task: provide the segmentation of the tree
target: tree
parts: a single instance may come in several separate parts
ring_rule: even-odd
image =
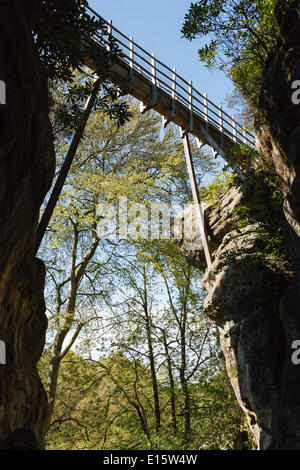
[[[172,434],[178,445],[189,448],[192,441],[192,421],[191,387],[200,376],[205,376],[209,367],[212,375],[217,343],[214,338],[214,330],[201,312],[203,298],[201,294],[199,271],[188,266],[172,241],[135,241],[134,246],[136,251],[135,260],[120,261],[119,270],[115,269],[115,281],[119,288],[119,295],[114,308],[123,313],[127,312],[127,324],[123,322],[115,332],[116,337],[113,341],[117,349],[129,356],[131,360],[138,360],[147,366],[151,375],[153,395],[152,402],[156,425],[151,437],[152,446],[155,441],[158,446],[164,445],[163,434],[168,422],[173,430]]]
[[[230,76],[238,89],[251,107],[255,105],[255,99],[265,62],[278,34],[279,28],[274,12],[279,3],[274,0],[202,0],[191,4],[182,29],[183,36],[190,40],[197,38],[203,38],[204,44],[199,50],[199,57],[208,67],[222,70]],[[281,2],[287,6],[291,1]]]
[[[62,2],[55,0],[48,2],[41,0],[31,0],[24,3],[23,7],[32,33],[34,43],[42,66],[49,81],[56,87],[62,82],[68,95],[68,99],[72,104],[72,121],[66,113],[63,118],[67,118],[70,129],[78,127],[82,111],[80,107],[89,96],[95,76],[101,78],[102,93],[96,98],[96,106],[101,107],[112,117],[116,118],[122,125],[127,118],[127,107],[124,103],[117,100],[117,90],[107,79],[111,64],[118,60],[116,55],[119,51],[114,38],[110,37],[106,24],[102,19],[91,16],[87,8],[88,4],[87,0],[69,0]],[[103,39],[110,40],[110,50],[101,49],[90,40],[96,32]],[[91,73],[85,66],[87,57],[94,63],[95,73]],[[85,79],[80,82],[76,81],[78,73],[85,74]]]
[[[170,392],[164,377],[164,365],[161,354],[161,365],[158,369],[158,385],[161,407],[161,425],[160,432],[155,432],[155,416],[153,408],[153,394],[151,372],[142,355],[138,360],[138,355],[134,352],[133,345],[127,344],[127,353],[120,351],[107,356],[94,359],[75,354],[71,351],[62,361],[57,392],[57,398],[52,421],[46,437],[46,449],[107,449],[111,450],[124,449],[180,449],[186,447],[186,443],[181,434],[182,408],[184,395],[175,373],[174,392],[176,406],[177,432],[170,432],[172,422],[169,413]],[[223,370],[221,360],[218,373],[206,374],[189,384],[191,427],[188,449],[234,449],[238,440],[242,422],[242,412],[237,403],[227,377]],[[47,374],[47,352],[40,364],[40,372],[45,382]]]
[[[113,260],[120,256],[124,256],[121,240],[109,239],[107,231],[102,238],[99,234],[99,223],[102,217],[100,208],[108,206],[118,209],[118,197],[127,197],[129,206],[141,202],[148,204],[154,201],[169,202],[173,196],[170,185],[174,186],[174,197],[179,198],[185,191],[187,175],[184,163],[182,147],[178,145],[179,139],[171,128],[164,138],[163,146],[160,142],[160,125],[157,115],[149,113],[143,117],[138,111],[136,104],[132,103],[132,119],[120,129],[117,123],[113,125],[107,116],[100,111],[93,111],[85,131],[85,135],[74,161],[42,246],[41,253],[45,258],[48,271],[47,294],[49,317],[49,335],[53,334],[47,389],[49,402],[49,411],[48,428],[53,412],[60,364],[84,329],[92,322],[99,321],[100,311],[103,306],[109,303],[113,282],[109,277],[114,270]],[[62,160],[65,150],[65,127],[59,128],[56,137],[56,148],[58,161]],[[202,169],[211,171],[214,166],[206,157]],[[154,367],[152,367],[152,376],[155,384]],[[159,414],[157,410],[157,427],[159,427]],[[65,344],[67,338],[71,338],[69,342]],[[148,309],[145,303],[145,314]]]

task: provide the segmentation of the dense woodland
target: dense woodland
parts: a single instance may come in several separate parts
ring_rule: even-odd
[[[182,206],[191,202],[189,183],[180,134],[174,126],[161,135],[161,118],[154,112],[141,115],[137,104],[132,101],[130,105],[131,119],[119,129],[102,111],[95,111],[91,117],[41,248],[41,252],[47,267],[46,298],[49,322],[47,347],[39,366],[47,390],[50,407],[49,426],[46,439],[50,448],[146,449],[151,448],[231,448],[238,444],[243,418],[227,380],[216,330],[203,313],[202,303],[205,294],[201,288],[201,271],[188,265],[168,233],[158,230],[157,238],[143,237],[142,231],[151,228],[140,223],[137,204],[143,204],[150,213],[154,203],[160,207]],[[135,226],[126,239],[107,231],[101,240],[97,225],[103,216],[99,209],[108,203],[119,209],[119,197],[126,198],[128,209],[128,226]],[[210,152],[202,153],[194,144],[200,186],[203,179],[216,173],[218,167]],[[68,144],[65,129],[56,129],[56,153],[62,160]],[[56,93],[57,100],[61,100],[61,93]],[[135,209],[130,218],[130,206]],[[56,102],[57,108],[64,103]]]
[[[140,203],[150,213],[153,205],[182,208],[193,203],[179,130],[171,125],[162,133],[160,117],[153,111],[141,115],[134,99],[119,97],[110,83],[104,81],[89,119],[62,192],[37,255],[44,260],[47,272],[45,294],[48,320],[47,341],[39,365],[39,371],[48,396],[49,413],[45,437],[45,449],[229,449],[256,448],[251,436],[240,438],[248,429],[244,414],[237,402],[228,378],[216,327],[210,323],[203,310],[204,292],[201,287],[201,271],[187,264],[170,233],[153,239],[141,236],[151,228],[142,224],[136,209]],[[289,2],[277,2],[273,0],[237,1],[202,0],[191,5],[182,26],[182,35],[189,40],[199,40],[199,57],[207,66],[227,73],[236,84],[236,94],[229,99],[242,107],[241,119],[250,129],[263,67],[278,32],[276,17]],[[38,1],[32,2],[30,16],[38,50],[49,79],[50,108],[57,162],[56,178],[59,172],[81,118],[84,101],[90,92],[92,80],[90,72],[82,67],[82,57],[76,41],[83,30],[87,33],[99,28],[107,35],[104,26],[90,19],[83,9],[84,2],[51,2],[49,7]],[[235,171],[214,159],[210,151],[199,150],[193,142],[193,155],[200,191],[206,197],[228,185]],[[125,238],[106,227],[105,237],[97,230],[105,214],[98,208],[113,207],[120,218],[120,198],[126,198],[132,232]],[[116,51],[112,46],[111,57],[98,57],[99,70],[106,70]]]

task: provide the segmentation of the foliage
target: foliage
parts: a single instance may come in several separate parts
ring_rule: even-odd
[[[164,405],[162,413],[162,424],[158,433],[154,433],[155,425],[151,400],[151,381],[150,370],[138,361],[129,359],[121,353],[96,360],[89,360],[71,352],[62,365],[54,418],[46,438],[46,450],[73,450],[77,449],[94,450],[149,450],[149,441],[143,429],[143,422],[147,424],[152,434],[150,448],[162,450],[179,450],[185,448],[184,439],[184,430],[182,418],[183,394],[177,382],[176,386],[177,432],[172,431],[172,423],[170,409],[170,392],[166,384],[159,379],[160,402]],[[224,449],[228,450],[236,448],[243,423],[243,414],[236,401],[225,370],[221,368],[219,374],[209,380],[195,381],[191,389],[192,405],[191,440],[188,449]],[[42,379],[46,379],[45,356],[40,363],[40,372]]]
[[[80,116],[82,112],[81,107],[83,102],[89,97],[95,76],[102,77],[102,92],[97,98],[95,107],[100,107],[107,112],[110,117],[116,119],[121,125],[128,120],[128,107],[124,102],[120,103],[117,98],[117,89],[106,79],[112,63],[117,60],[117,54],[119,50],[114,39],[110,37],[105,23],[102,19],[91,16],[86,8],[89,3],[85,0],[68,0],[64,1],[54,0],[49,1],[41,0],[29,0],[23,5],[42,66],[50,82],[50,88],[57,88],[63,84],[65,94],[69,102],[68,112],[63,114],[65,124],[69,124],[71,129],[77,127]],[[104,40],[110,39],[110,51],[101,48],[91,41],[85,41],[83,48],[83,39],[90,39],[95,33]],[[94,63],[94,73],[85,66],[87,56]],[[77,81],[78,73],[85,75],[85,80]],[[75,122],[70,118],[76,117]]]
[[[199,394],[197,384],[212,381],[222,364],[216,332],[202,314],[203,295],[200,287],[200,272],[186,264],[172,241],[161,236],[155,240],[129,236],[121,241],[112,236],[99,237],[96,228],[99,221],[99,207],[106,204],[117,209],[120,196],[127,198],[128,207],[141,203],[149,209],[153,203],[167,204],[190,202],[190,190],[180,137],[173,126],[169,127],[163,137],[156,113],[139,114],[135,103],[131,102],[132,119],[121,128],[98,110],[93,112],[49,227],[42,249],[47,268],[46,294],[49,316],[48,345],[40,365],[41,373],[48,392],[51,414],[46,440],[48,448],[67,449],[193,448],[204,445],[197,415]],[[199,152],[195,144],[195,160],[199,186],[203,177],[216,168],[210,156]],[[66,150],[66,130],[58,125],[55,141],[59,165]],[[219,436],[217,446],[226,441]],[[229,447],[234,445],[234,438],[230,439]],[[232,406],[237,405],[231,395]],[[76,344],[76,355],[72,352]]]
[[[104,22],[98,18],[91,17],[86,9],[88,2],[85,0],[69,0],[62,2],[58,0],[45,1],[43,0],[32,0],[26,3],[25,8],[30,26],[33,33],[34,40],[45,71],[50,79],[59,78],[65,81],[72,81],[74,77],[73,72],[82,68],[87,54],[92,56],[99,68],[99,71],[105,72],[111,58],[108,54],[104,54],[92,48],[85,50],[82,46],[82,39],[91,37],[97,32],[104,36],[108,36],[107,28]]]
[[[244,160],[249,169],[241,177],[234,173],[228,173],[224,171],[217,175],[211,184],[202,190],[201,198],[209,204],[210,210],[218,211],[222,197],[231,186],[236,186],[243,195],[242,199],[232,212],[231,217],[235,220],[234,227],[237,231],[251,225],[255,231],[255,235],[257,239],[255,255],[251,247],[249,254],[257,260],[268,266],[273,271],[285,279],[291,279],[293,263],[285,242],[284,225],[285,217],[282,209],[283,201],[283,196],[277,176],[271,169],[267,156],[261,155],[255,150],[241,147],[237,151],[238,155],[244,152]],[[229,254],[223,259],[222,266],[229,265],[238,255],[245,255],[248,249],[241,249]],[[231,155],[233,159],[237,156]]]
[[[279,32],[279,27],[274,13],[278,5],[276,0],[202,0],[191,4],[182,29],[183,35],[190,40],[197,38],[203,39],[204,44],[199,50],[199,58],[208,68],[222,70],[230,76],[249,105],[254,106],[258,88],[265,62]],[[285,7],[291,2],[283,2]]]
[[[209,204],[211,210],[215,210],[219,205],[221,196],[235,183],[236,175],[231,173],[226,172],[222,172],[218,173],[210,184],[202,189],[201,194],[201,200]]]

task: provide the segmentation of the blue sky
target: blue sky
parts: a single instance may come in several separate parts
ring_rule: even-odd
[[[233,92],[233,85],[223,72],[212,72],[208,70],[199,62],[197,51],[201,44],[198,39],[190,42],[180,36],[185,15],[188,11],[192,0],[144,0],[89,0],[89,5],[106,20],[112,20],[114,26],[127,36],[133,36],[134,41],[150,53],[154,52],[157,58],[171,68],[176,67],[178,74],[188,81],[192,80],[195,88],[202,94],[207,93],[209,99],[217,105],[222,103],[224,110],[229,111],[230,115],[234,114],[233,110],[228,110],[225,100],[226,95]]]

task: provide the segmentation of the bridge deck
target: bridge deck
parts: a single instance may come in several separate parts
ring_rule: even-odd
[[[208,145],[213,148],[215,152],[223,157],[234,145],[244,145],[255,146],[255,137],[249,133],[231,116],[222,110],[222,106],[217,106],[204,95],[195,90],[192,83],[185,80],[176,73],[176,69],[171,69],[155,58],[154,54],[150,54],[135,43],[132,38],[128,38],[113,26],[111,22],[107,22],[89,7],[90,12],[95,16],[100,18],[107,24],[109,35],[113,37],[121,52],[117,62],[113,64],[110,71],[109,78],[114,84],[120,88],[122,94],[129,94],[141,102],[141,110],[145,111],[152,108],[163,116],[165,125],[172,121],[182,129],[183,133],[188,132],[196,137],[201,145]],[[92,39],[99,47],[109,50],[111,42],[99,35],[95,35]],[[93,64],[87,60],[86,65],[93,69]]]

